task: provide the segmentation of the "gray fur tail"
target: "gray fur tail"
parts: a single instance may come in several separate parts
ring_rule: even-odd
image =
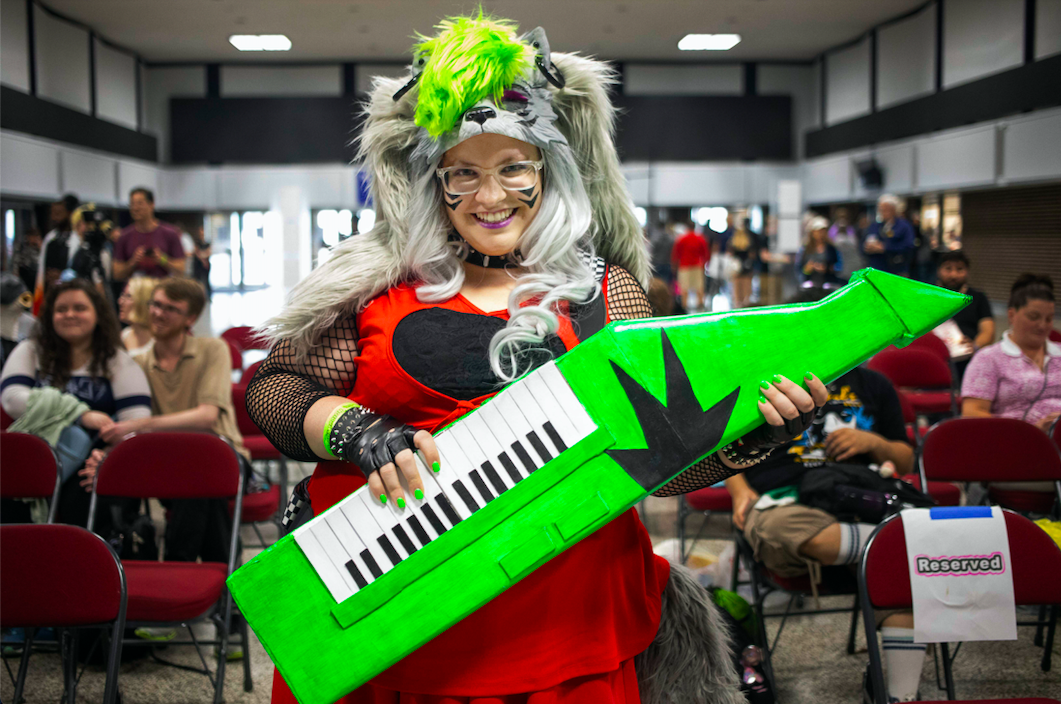
[[[662,598],[662,616],[657,634],[651,645],[634,659],[642,704],[747,704],[741,691],[731,654],[730,639],[725,623],[718,614],[709,594],[686,568],[672,563],[670,577]]]

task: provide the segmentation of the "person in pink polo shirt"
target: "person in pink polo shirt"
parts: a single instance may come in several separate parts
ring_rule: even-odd
[[[143,275],[155,278],[163,278],[173,275],[183,275],[185,270],[185,253],[181,244],[179,231],[171,225],[158,221],[154,215],[154,197],[152,191],[138,186],[130,192],[130,213],[134,223],[123,229],[115,246],[112,278],[117,281],[125,281],[136,275]]]
[[[962,387],[962,417],[988,417],[997,416],[1021,419],[1034,424],[1046,431],[1061,414],[1061,346],[1049,340],[1055,312],[1054,286],[1050,277],[1023,273],[1013,285],[1007,313],[1010,327],[1000,342],[985,347],[976,353],[965,372]]]

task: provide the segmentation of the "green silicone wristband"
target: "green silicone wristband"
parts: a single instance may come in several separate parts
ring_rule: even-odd
[[[347,410],[362,407],[353,401],[342,404],[335,408],[328,418],[324,426],[322,439],[325,450],[331,457],[337,457],[331,452],[330,445],[330,438],[331,432],[335,423]]]

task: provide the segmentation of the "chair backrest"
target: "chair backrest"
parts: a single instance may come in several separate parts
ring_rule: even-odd
[[[1003,510],[1008,536],[1016,605],[1061,604],[1061,551],[1046,532],[1024,517],[1008,510]],[[879,527],[866,547],[860,572],[860,586],[871,607],[879,609],[893,609],[910,608],[912,601],[905,536],[901,514],[889,519]]]
[[[265,350],[269,349],[268,342],[257,335],[252,327],[245,326],[237,326],[228,329],[222,333],[221,337],[233,343],[240,351],[255,350]]]
[[[948,363],[940,359],[933,353],[921,348],[887,348],[870,359],[867,364],[869,368],[886,376],[894,386],[901,388],[930,389],[951,389],[952,379]]]
[[[124,616],[126,597],[125,576],[120,562],[111,547],[100,537],[81,527],[57,524],[53,525],[0,525],[0,571],[5,576],[0,585],[0,601],[3,605],[0,621],[3,627],[72,627],[104,623]]]
[[[232,389],[232,397],[238,429],[243,437],[263,435],[262,432],[250,417],[246,407],[246,385],[242,384],[233,384]]]
[[[56,507],[61,478],[58,462],[53,450],[43,439],[29,434],[0,431],[0,496],[4,498],[47,498],[52,500],[53,514]],[[55,517],[51,515],[49,522]]]
[[[906,394],[902,392],[896,392],[899,400],[904,423],[908,424],[917,422],[917,417],[914,408]]]
[[[918,349],[930,352],[946,364],[950,363],[950,353],[945,342],[934,333],[930,332],[915,339],[908,345],[907,349]]]
[[[244,370],[239,383],[245,386],[252,380],[254,375],[263,362],[265,360],[259,360],[251,364]]]
[[[965,481],[1061,481],[1061,456],[1045,433],[1029,423],[1017,419],[997,418],[959,418],[942,421],[929,430],[918,449],[919,464],[922,480]]]
[[[243,368],[243,359],[242,352],[235,343],[230,340],[224,339],[229,349],[230,355],[230,360],[233,371],[241,371]]]
[[[100,465],[95,481],[94,495],[136,498],[232,498],[240,492],[242,475],[238,458],[231,446],[218,436],[206,433],[148,433],[130,438],[117,445]]]
[[[1051,329],[1048,334],[1049,340],[1056,342],[1061,342],[1061,332],[1055,329]]]

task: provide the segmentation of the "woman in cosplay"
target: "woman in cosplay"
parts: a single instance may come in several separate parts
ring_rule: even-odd
[[[431,434],[477,407],[508,382],[569,349],[609,321],[652,316],[642,285],[650,275],[647,256],[612,140],[614,110],[605,92],[615,76],[604,64],[575,55],[552,53],[541,28],[519,37],[510,23],[481,17],[442,22],[440,34],[418,45],[409,80],[377,79],[359,144],[364,166],[371,174],[377,221],[371,232],[348,239],[294,291],[287,307],[268,327],[276,344],[247,389],[248,409],[257,424],[289,458],[320,462],[307,488],[313,513],[318,515],[367,481],[374,496],[403,506],[423,489],[411,450],[418,449],[429,466],[439,460]],[[689,576],[653,554],[650,538],[632,509],[534,572],[500,596],[342,700],[356,704],[531,703],[586,704],[673,701],[735,703],[741,701],[723,633],[702,591]],[[657,492],[669,496],[712,484],[752,464],[768,450],[802,431],[827,395],[817,378],[803,387],[780,377],[763,391],[760,406],[768,422],[735,444],[693,466]],[[272,701],[294,702],[278,675]]]

